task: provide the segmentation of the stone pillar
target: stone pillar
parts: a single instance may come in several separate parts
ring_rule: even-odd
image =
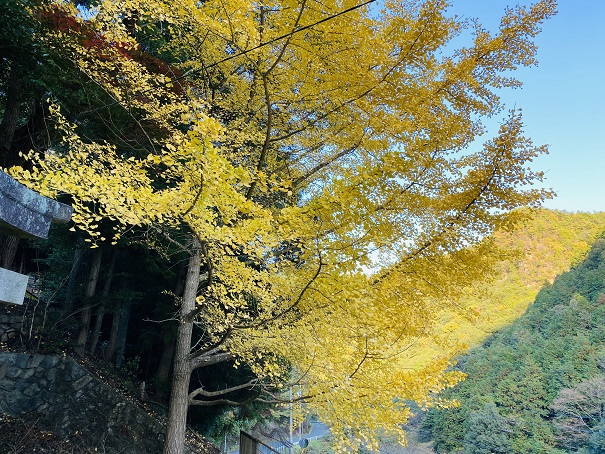
[[[27,288],[28,280],[28,276],[24,275],[2,268],[0,268],[0,302],[16,304],[22,304]]]

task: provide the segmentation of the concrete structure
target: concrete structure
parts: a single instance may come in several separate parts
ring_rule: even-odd
[[[26,187],[5,173],[0,170],[0,233],[18,237],[33,238],[47,238],[51,222],[68,222],[71,216],[72,208],[66,205],[45,197]],[[16,304],[22,304],[26,291],[28,277],[15,272],[0,268],[0,302]]]

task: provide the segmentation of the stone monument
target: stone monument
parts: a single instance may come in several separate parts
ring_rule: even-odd
[[[0,171],[0,233],[25,238],[47,238],[51,222],[68,222],[72,213],[72,208],[56,201],[43,196],[21,184],[4,172]],[[16,304],[22,304],[26,293],[28,276],[5,269],[0,267],[0,302]]]

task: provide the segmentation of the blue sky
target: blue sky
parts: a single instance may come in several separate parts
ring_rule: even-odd
[[[523,89],[507,90],[501,94],[508,107],[522,107],[526,134],[537,144],[550,144],[550,155],[538,159],[533,167],[546,172],[546,187],[552,187],[559,195],[546,203],[545,207],[571,211],[605,211],[605,29],[603,22],[605,15],[605,0],[559,0],[558,14],[544,24],[542,32],[537,38],[539,63],[537,67],[523,68],[517,72],[517,76],[524,84]],[[479,18],[486,29],[495,30],[506,5],[527,5],[533,2],[525,0],[451,0],[454,4],[452,11],[460,15]]]

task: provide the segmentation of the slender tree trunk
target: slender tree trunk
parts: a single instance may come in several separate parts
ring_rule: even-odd
[[[94,252],[90,271],[85,295],[84,306],[81,313],[81,327],[76,342],[76,352],[80,355],[84,355],[86,343],[88,338],[88,334],[92,310],[91,300],[95,294],[99,275],[102,256],[102,248],[98,247]]]
[[[124,357],[127,337],[128,329],[132,300],[129,298],[124,301],[121,307],[121,310],[119,316],[119,321],[116,339],[116,349],[115,364],[117,368],[121,367]]]
[[[174,360],[174,366],[166,437],[163,454],[183,454],[184,446],[188,405],[189,384],[192,369],[188,356],[190,352],[193,328],[193,322],[187,320],[187,315],[195,309],[197,290],[199,282],[201,259],[201,245],[198,239],[194,237],[188,265],[184,292],[180,312]]]
[[[76,242],[76,246],[72,263],[72,267],[68,278],[65,302],[63,309],[63,317],[71,317],[76,297],[76,290],[79,276],[81,271],[83,260],[82,260],[84,253],[84,244],[81,236]]]
[[[162,336],[163,343],[160,357],[155,377],[159,382],[165,382],[168,380],[174,355],[175,345],[174,329],[176,328],[173,321],[169,321],[164,324],[163,323]],[[178,297],[182,296],[184,289],[185,282],[187,271],[187,267],[181,267],[178,272],[174,290],[174,295]]]
[[[109,297],[110,290],[118,251],[114,249],[112,252],[111,258],[103,288],[101,295],[101,303],[97,311],[89,352],[94,355],[96,349],[102,326],[103,319],[105,314],[106,303]]]
[[[11,164],[11,160],[9,154],[20,113],[21,107],[21,102],[23,95],[23,79],[16,65],[13,64],[8,79],[6,89],[6,101],[4,109],[4,113],[0,127],[0,167],[7,167]]]
[[[119,308],[116,309],[112,315],[112,322],[108,344],[103,356],[105,361],[110,361],[113,357],[116,349],[119,329],[120,323],[120,316],[123,304],[126,303],[122,302]]]
[[[170,338],[171,339],[164,339],[163,345],[156,374],[156,379],[160,382],[166,382],[168,379],[173,358],[175,349],[175,344],[174,339]]]
[[[6,168],[10,166],[10,151],[21,109],[21,103],[23,95],[23,79],[17,66],[13,64],[8,77],[5,94],[6,98],[2,120],[0,124],[0,167]],[[14,260],[19,242],[19,238],[7,234],[3,243],[1,262],[3,268],[12,269]]]
[[[10,150],[20,113],[21,109],[21,102],[23,94],[23,79],[14,63],[9,74],[6,89],[6,102],[4,108],[4,114],[0,126],[0,167],[6,168],[11,164],[10,159]],[[19,238],[13,236],[7,235],[3,244],[1,260],[2,267],[8,269],[12,269],[14,260],[19,242]]]
[[[93,326],[93,329],[91,337],[91,342],[88,350],[90,354],[94,354],[97,347],[99,337],[101,332],[102,324],[105,314],[105,305],[102,303],[98,308],[97,312],[95,316],[95,322]]]

